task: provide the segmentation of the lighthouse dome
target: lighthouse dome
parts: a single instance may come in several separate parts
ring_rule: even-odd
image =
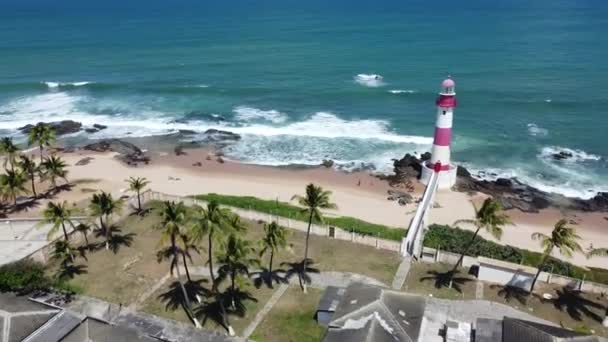
[[[442,87],[445,88],[453,88],[455,86],[455,82],[450,78],[446,78],[442,83]]]

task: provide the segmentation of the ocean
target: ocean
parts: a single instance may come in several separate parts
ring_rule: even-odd
[[[15,129],[28,123],[71,119],[90,125],[97,123],[110,126],[96,134],[78,133],[89,138],[162,136],[187,128],[201,133],[213,127],[241,134],[242,140],[223,148],[226,155],[245,162],[270,165],[319,164],[322,159],[335,159],[338,168],[349,170],[364,167],[390,173],[393,158],[430,150],[436,112],[434,101],[441,82],[449,73],[455,80],[459,104],[454,117],[453,160],[482,178],[513,177],[540,189],[588,199],[598,191],[608,191],[608,159],[606,111],[608,107],[608,2],[600,0],[420,1],[391,0],[383,1],[334,0],[148,1],[1,0],[0,9],[0,134],[25,139]],[[557,161],[552,155],[563,150],[573,157]],[[381,81],[369,75],[382,75]]]

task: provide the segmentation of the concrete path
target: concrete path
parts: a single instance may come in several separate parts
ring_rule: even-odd
[[[405,257],[400,264],[392,282],[392,289],[396,290],[400,290],[402,288],[405,281],[409,272],[411,265],[411,258],[409,257]]]
[[[478,299],[483,299],[484,295],[484,283],[481,281],[477,281],[476,285],[476,289],[475,298]]]
[[[288,288],[290,286],[286,284],[282,284],[273,294],[265,305],[256,315],[252,321],[244,330],[242,335],[246,340],[252,334],[268,313],[270,311],[283,295]]]

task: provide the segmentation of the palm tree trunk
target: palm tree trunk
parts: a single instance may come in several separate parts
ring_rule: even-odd
[[[16,209],[17,205],[17,201],[16,194],[13,190],[12,193],[12,194],[14,206]]]
[[[212,290],[215,291],[217,290],[213,267],[212,248],[213,247],[212,240],[213,240],[212,233],[208,233],[208,260],[210,276],[212,284]]]
[[[34,197],[37,197],[37,195],[35,187],[35,177],[34,173],[32,173],[30,174],[31,180],[31,184],[32,190]]]
[[[236,293],[235,292],[235,270],[231,271],[231,297],[232,309],[236,309],[235,301],[235,297]]]
[[[228,318],[228,316],[226,312],[223,300],[223,299],[218,291],[216,294],[216,299],[218,302],[220,307],[221,315],[223,320],[224,326],[228,331],[229,336],[234,336],[235,334],[234,330],[230,324]]]
[[[138,207],[138,211],[141,212],[142,210],[141,201],[140,194],[140,190],[137,190]]]
[[[306,284],[302,280],[302,276],[305,272],[306,274],[307,266],[308,255],[309,239],[312,222],[313,214],[313,210],[311,207],[308,223],[305,245],[305,254],[302,266],[301,274],[299,274],[299,278],[301,288],[302,288],[304,293],[307,293],[307,288]]]
[[[43,145],[41,144],[39,145],[40,153],[40,162],[42,165],[43,161]]]
[[[65,225],[62,221],[62,227],[64,235],[64,237],[67,243],[69,241],[66,228],[65,229]]]
[[[188,281],[188,282],[192,282],[190,274],[188,267],[186,258],[185,253],[181,253],[182,255],[182,259],[184,266]]]
[[[537,272],[530,287],[529,293],[532,293],[539,276],[545,264],[548,257],[551,253],[552,251],[552,247],[551,250],[549,250],[544,253],[543,254],[540,264],[539,264]]]
[[[89,247],[89,243],[87,235],[87,232],[85,231],[83,231],[83,233],[85,241],[87,248]]]
[[[269,274],[272,278],[272,269],[273,261],[274,251],[271,247],[270,253],[269,270]]]
[[[463,261],[464,257],[470,248],[473,244],[481,228],[482,227],[478,227],[473,236],[465,248],[463,252],[460,256],[457,262],[452,269],[450,273],[449,289],[450,288],[452,288],[452,282],[453,276],[456,272],[458,268],[458,267]]]
[[[109,250],[109,230],[105,225],[103,219],[103,214],[99,216],[100,221],[100,225],[102,230],[103,231],[106,238],[105,245],[105,249],[108,250]]]
[[[194,323],[196,328],[201,328],[200,324],[194,315],[192,309],[191,302],[190,302],[188,294],[181,280],[181,276],[180,272],[179,267],[175,267],[179,284],[183,294],[187,313],[188,315]],[[176,254],[175,248],[173,248],[174,260],[177,261],[178,259],[177,252]],[[177,264],[177,262],[174,263]]]

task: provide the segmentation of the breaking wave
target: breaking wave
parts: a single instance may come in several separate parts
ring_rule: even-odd
[[[417,92],[415,90],[411,90],[407,89],[406,90],[400,89],[395,89],[387,91],[392,94],[412,94]]]
[[[550,146],[542,148],[539,156],[542,160],[549,161],[561,161],[571,163],[591,161],[599,161],[602,159],[600,156],[588,153],[584,151],[580,150],[556,146]]]
[[[359,84],[368,87],[380,87],[385,85],[385,83],[382,76],[377,74],[359,74],[354,77],[354,81]]]
[[[53,89],[64,87],[79,87],[88,85],[94,83],[92,82],[85,81],[79,82],[56,82],[46,81],[41,83],[45,84],[48,88]]]
[[[258,120],[269,121],[275,123],[281,123],[287,121],[287,115],[276,110],[263,110],[256,108],[244,106],[239,106],[233,110],[236,115],[236,119],[244,121],[253,121]]]
[[[527,126],[528,133],[532,136],[547,136],[548,134],[548,130],[537,125],[538,124],[532,123],[528,123]]]

